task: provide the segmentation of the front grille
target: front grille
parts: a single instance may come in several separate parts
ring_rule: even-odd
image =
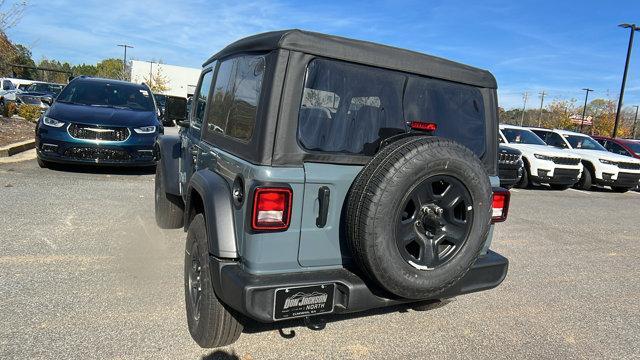
[[[130,133],[129,129],[125,127],[104,127],[100,126],[77,124],[73,123],[68,126],[68,131],[71,136],[78,139],[109,141],[124,141],[129,137]]]
[[[97,160],[120,161],[126,161],[131,160],[131,156],[128,152],[124,150],[114,149],[98,148],[84,147],[73,147],[68,149],[64,151],[64,156],[75,159],[84,160]]]
[[[556,178],[556,177],[571,178],[577,178],[579,173],[579,169],[556,169],[555,168],[553,177]]]
[[[500,153],[499,152],[498,162],[502,164],[513,164],[517,163],[520,157],[520,156],[516,154]]]
[[[578,165],[582,159],[578,158],[558,157],[557,157],[554,157],[552,158],[554,163],[564,165]]]
[[[616,182],[616,184],[623,185],[628,185],[632,186],[637,185],[640,181],[640,174],[624,173],[619,173]]]
[[[640,164],[635,163],[619,162],[618,165],[618,167],[622,169],[633,170],[640,170]]]

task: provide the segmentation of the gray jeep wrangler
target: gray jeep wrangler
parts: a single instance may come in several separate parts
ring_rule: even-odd
[[[496,81],[489,72],[419,53],[372,43],[296,30],[257,34],[229,45],[204,63],[188,119],[179,122],[180,136],[161,136],[157,143],[157,167],[155,185],[155,216],[161,228],[184,228],[187,233],[184,276],[188,328],[195,341],[204,348],[231,344],[238,339],[247,321],[271,322],[330,313],[349,313],[404,303],[449,298],[498,286],[506,276],[508,260],[489,249],[494,222],[505,220],[510,193],[497,187],[497,116]]]

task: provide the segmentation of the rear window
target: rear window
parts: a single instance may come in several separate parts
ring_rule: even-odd
[[[484,102],[480,90],[476,87],[371,67],[324,59],[315,59],[308,66],[299,116],[298,137],[302,146],[308,150],[359,155],[373,155],[377,150],[382,139],[406,131],[408,121],[434,122],[438,125],[435,135],[456,140],[468,147],[478,155],[482,155],[485,150],[486,139]]]

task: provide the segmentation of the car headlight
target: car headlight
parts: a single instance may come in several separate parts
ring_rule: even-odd
[[[600,162],[604,164],[613,165],[617,165],[617,163],[616,162],[605,159],[599,159]]]
[[[43,116],[43,124],[48,126],[58,128],[62,127],[65,123],[49,117],[45,116],[44,118]]]
[[[534,154],[534,155],[537,159],[549,161],[553,161],[553,159],[552,157],[540,154]]]
[[[156,126],[146,126],[142,127],[134,128],[134,131],[139,134],[147,134],[154,133],[156,130]]]

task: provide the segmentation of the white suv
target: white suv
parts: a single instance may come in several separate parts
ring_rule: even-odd
[[[625,156],[609,152],[594,139],[584,134],[564,130],[531,128],[533,132],[545,141],[548,145],[563,149],[567,152],[575,154],[581,157],[585,170],[580,180],[575,186],[585,190],[589,189],[593,185],[610,186],[614,191],[621,192],[625,192],[632,188],[638,186],[640,179],[640,160]]]
[[[550,185],[554,189],[563,190],[573,185],[580,180],[583,168],[580,157],[568,152],[550,147],[534,133],[527,128],[508,125],[500,125],[499,141],[507,144],[511,147],[515,148],[521,151],[525,166],[521,180],[516,186],[521,188],[525,188],[534,184],[545,183]]]

